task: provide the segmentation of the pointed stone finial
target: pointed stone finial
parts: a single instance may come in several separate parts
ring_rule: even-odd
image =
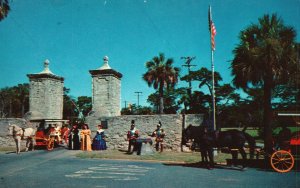
[[[49,66],[50,62],[47,58],[44,62],[44,69],[41,73],[40,71],[40,74],[54,74],[50,71]]]
[[[111,68],[108,63],[109,59],[108,56],[104,56],[103,60],[104,62],[102,66],[101,65],[100,70],[111,69]]]

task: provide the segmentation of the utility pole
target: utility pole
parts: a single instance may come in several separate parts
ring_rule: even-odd
[[[127,106],[127,102],[129,102],[125,100],[124,103],[125,107],[124,107],[126,110]]]
[[[139,97],[141,96],[142,92],[138,91],[135,91],[137,92],[133,92],[137,94],[138,103],[137,104],[137,108],[139,108]]]
[[[190,76],[190,67],[196,66],[197,65],[192,65],[191,62],[193,60],[197,57],[193,56],[195,57],[191,57],[187,56],[188,57],[182,57],[180,58],[185,60],[185,64],[181,66],[184,66],[188,68],[188,73]],[[190,77],[188,77],[189,86],[188,91],[189,98],[191,99],[192,90],[192,86]]]

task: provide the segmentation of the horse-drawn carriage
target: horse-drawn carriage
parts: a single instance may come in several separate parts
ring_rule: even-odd
[[[278,137],[274,139],[274,143],[273,152],[270,154],[263,149],[265,148],[258,148],[253,137],[243,131],[236,130],[216,131],[205,132],[205,126],[195,126],[189,125],[184,131],[184,141],[187,142],[190,140],[194,140],[193,142],[199,146],[202,157],[202,161],[208,162],[207,153],[209,156],[211,165],[213,165],[213,156],[212,154],[213,148],[220,148],[221,150],[225,147],[232,155],[232,160],[234,164],[237,158],[237,152],[238,150],[243,158],[242,162],[244,167],[246,163],[246,154],[244,150],[246,146],[245,143],[248,142],[249,149],[250,153],[250,158],[252,158],[254,153],[254,148],[256,148],[257,154],[257,160],[261,155],[270,159],[270,164],[273,169],[278,172],[283,173],[288,172],[293,168],[295,163],[295,159],[300,157],[299,149],[300,151],[300,133],[299,129],[300,121],[300,113],[278,113],[279,119],[283,119],[282,120],[281,124],[286,125],[292,125],[292,123],[296,124],[297,130],[296,132],[286,134],[285,130],[291,131],[288,128],[284,129],[279,133]],[[279,138],[284,134],[285,139]]]
[[[257,156],[258,159],[259,155],[263,155],[270,158],[270,163],[272,168],[276,171],[281,173],[285,173],[288,172],[293,169],[295,162],[295,157],[296,159],[300,157],[299,148],[300,150],[300,132],[298,128],[297,131],[293,133],[289,133],[290,130],[283,126],[281,132],[274,140],[273,152],[271,155],[266,153],[263,149],[259,150]],[[291,120],[295,123],[297,127],[300,125],[300,114],[298,113],[278,113],[278,117],[285,120],[284,124],[292,121],[286,121],[286,120]],[[284,138],[279,138],[283,136]]]
[[[63,127],[63,128],[54,123],[50,124],[48,121],[48,124],[44,122],[41,122],[36,132],[35,137],[35,145],[38,147],[46,147],[48,151],[53,150],[54,147],[63,143],[63,141],[64,141],[66,145],[68,141],[67,137],[68,135],[68,129],[67,127]]]

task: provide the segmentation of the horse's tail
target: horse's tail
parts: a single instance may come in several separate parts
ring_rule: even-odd
[[[250,159],[253,159],[254,158],[254,154],[256,143],[255,139],[250,135],[248,133],[244,132],[245,137],[249,145],[250,153]]]

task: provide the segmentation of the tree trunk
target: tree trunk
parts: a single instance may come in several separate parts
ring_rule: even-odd
[[[21,117],[24,117],[25,111],[25,96],[22,101],[21,108]]]
[[[273,146],[272,139],[272,111],[271,100],[272,82],[272,77],[268,76],[266,76],[266,77],[264,80],[264,112],[263,116],[264,130],[264,139],[265,149],[267,153],[272,153],[272,144]]]
[[[9,99],[9,113],[8,117],[12,117],[12,99]]]
[[[159,87],[159,101],[160,99],[159,104],[159,114],[163,114],[164,112],[164,108],[163,93],[163,85]]]

